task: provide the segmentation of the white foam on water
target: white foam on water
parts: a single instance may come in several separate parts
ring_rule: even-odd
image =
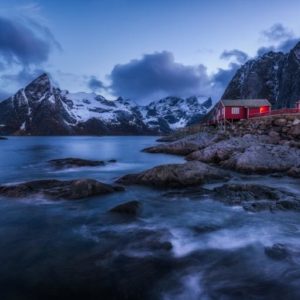
[[[49,173],[57,174],[62,173],[69,173],[81,171],[93,171],[108,172],[124,170],[127,170],[139,168],[143,164],[129,163],[113,163],[102,166],[82,167],[75,167],[62,169],[56,170],[50,170]]]
[[[253,244],[261,244],[265,246],[269,246],[277,242],[279,234],[276,227],[257,228],[241,227],[243,228],[223,229],[198,236],[192,235],[188,230],[180,229],[170,229],[172,236],[170,241],[173,246],[172,250],[175,257],[182,257],[198,250],[204,250],[215,249],[228,250],[240,248]]]
[[[181,285],[180,289],[176,292],[172,292],[164,295],[162,299],[165,300],[199,300],[199,299],[203,300],[207,300],[209,299],[205,294],[201,285],[201,274],[197,273],[193,273],[195,274],[191,274],[184,276],[181,280]]]
[[[93,234],[89,227],[86,225],[81,225],[79,229],[75,229],[74,232],[75,234],[79,234],[82,237],[88,240],[91,240],[98,243],[100,240],[97,235]]]

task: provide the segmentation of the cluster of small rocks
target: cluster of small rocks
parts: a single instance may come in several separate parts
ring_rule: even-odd
[[[246,120],[242,120],[227,127],[228,133],[235,136],[240,136],[246,134],[264,135],[268,135],[275,139],[287,141],[292,141],[292,145],[300,147],[300,143],[295,142],[295,138],[296,139],[300,138],[300,115],[297,114],[293,115],[285,115],[275,116],[256,118]]]

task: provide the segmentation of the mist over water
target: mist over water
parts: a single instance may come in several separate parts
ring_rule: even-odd
[[[131,186],[125,192],[75,201],[51,201],[39,196],[22,199],[11,199],[0,197],[0,299],[141,299],[183,300],[205,299],[300,299],[300,218],[297,212],[272,212],[249,213],[238,207],[226,206],[204,194],[178,194],[165,190]],[[155,143],[155,137],[12,137],[0,143],[0,183],[4,184],[44,178],[70,179],[79,178],[91,178],[110,183],[122,175],[138,172],[163,163],[184,162],[183,158],[169,155],[142,153],[140,150]],[[102,160],[116,159],[118,161],[105,166],[56,170],[46,164],[49,159],[73,157]],[[256,176],[246,177],[234,173],[232,182],[249,182],[284,188],[295,193],[300,193],[299,180]],[[138,218],[124,217],[107,213],[109,209],[120,203],[137,199],[144,206]],[[283,245],[289,250],[283,258],[268,256],[266,250],[278,243]],[[216,185],[205,185],[209,189]]]

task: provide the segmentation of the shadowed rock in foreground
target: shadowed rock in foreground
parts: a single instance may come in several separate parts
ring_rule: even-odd
[[[74,158],[70,157],[72,158],[55,159],[48,161],[51,166],[61,169],[62,168],[82,167],[91,166],[98,166],[106,164],[104,162],[104,161],[91,160],[76,158]]]
[[[128,201],[130,202],[123,203],[114,207],[108,211],[115,213],[127,215],[136,216],[140,210],[141,208],[141,203],[138,201]]]
[[[47,197],[54,199],[65,199],[74,200],[93,196],[102,195],[115,192],[125,190],[122,187],[105,184],[92,179],[70,180],[71,181],[50,180],[44,180],[32,181],[15,185],[5,186],[0,186],[0,195],[8,197],[20,198],[29,196],[34,195],[41,194]]]
[[[7,140],[7,138],[5,137],[1,137],[0,135],[0,140]]]
[[[122,184],[128,185],[133,184],[138,184],[151,186],[164,187],[185,187],[203,184],[203,183],[216,180],[225,180],[229,178],[229,174],[225,171],[219,169],[200,162],[190,162],[183,164],[170,164],[158,166],[138,174],[132,174],[126,175],[117,180],[117,183]]]
[[[278,210],[300,210],[300,199],[295,195],[289,192],[277,189],[271,187],[253,184],[226,184],[219,187],[214,188],[213,193],[215,199],[229,205],[238,205],[242,206],[246,210],[256,212],[264,210],[269,210],[273,211]]]

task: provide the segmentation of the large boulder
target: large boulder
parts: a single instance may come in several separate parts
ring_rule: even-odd
[[[68,199],[72,200],[111,193],[116,191],[120,191],[124,190],[122,187],[105,184],[92,179],[70,180],[71,181],[50,180],[44,180],[32,181],[19,184],[16,185],[0,186],[0,195],[8,197],[21,198],[33,195],[41,194],[47,197],[54,199]]]
[[[209,181],[229,179],[229,174],[225,171],[219,169],[200,162],[189,162],[184,164],[170,164],[158,166],[138,174],[134,174],[126,175],[117,180],[117,183],[122,184],[137,184],[161,187],[185,187],[199,185]]]
[[[222,163],[223,167],[234,169],[241,172],[266,173],[282,172],[286,172],[291,168],[300,166],[300,150],[284,145],[279,145],[261,144],[256,146],[252,146],[246,149],[245,149],[243,153],[237,152],[233,153],[230,158]]]

